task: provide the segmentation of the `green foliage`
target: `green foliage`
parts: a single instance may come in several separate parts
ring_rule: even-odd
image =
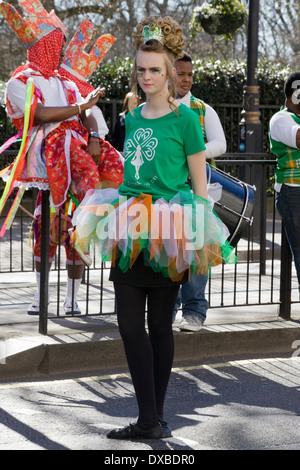
[[[271,104],[280,106],[284,104],[285,99],[283,89],[284,82],[288,75],[292,72],[291,68],[287,66],[283,66],[277,63],[273,63],[265,59],[259,61],[258,68],[258,82],[260,89],[260,103],[266,105]]]
[[[194,95],[201,98],[210,103],[222,103],[239,104],[242,102],[243,88],[245,84],[246,76],[246,67],[245,63],[239,63],[236,61],[228,62],[212,59],[210,60],[196,59],[193,64],[194,74],[194,83],[192,91]]]
[[[228,144],[227,148],[229,152],[238,152],[240,114],[243,103],[243,93],[247,80],[247,62],[230,61],[211,59],[200,59],[196,58],[193,62],[194,78],[192,93],[214,107],[220,118],[224,129]],[[260,88],[260,105],[271,106],[271,110],[263,110],[261,117],[263,128],[264,142],[263,146],[265,152],[269,152],[268,131],[269,120],[272,114],[284,104],[283,84],[285,79],[292,70],[279,64],[273,63],[265,59],[261,59],[258,64],[257,73],[258,84]],[[123,100],[125,95],[130,89],[130,77],[132,62],[130,58],[116,59],[115,64],[101,66],[93,77],[93,86],[106,86],[106,99],[114,99]],[[232,108],[221,107],[223,104],[236,106]]]
[[[193,93],[198,97],[205,97],[206,102],[215,104],[219,103],[242,104],[243,90],[247,82],[247,66],[246,62],[215,60],[206,60],[196,59],[193,64],[194,72],[194,78]],[[281,106],[284,102],[283,84],[286,77],[291,73],[290,69],[279,64],[275,64],[264,59],[261,59],[258,64],[257,71],[257,79],[260,90],[260,104],[265,105],[276,105]]]
[[[194,82],[192,93],[209,104],[213,105],[219,116],[223,125],[228,144],[228,151],[233,152],[238,151],[238,128],[243,100],[243,90],[247,80],[247,66],[245,62],[229,61],[211,59],[207,60],[195,58],[193,63],[194,73]],[[122,102],[126,94],[130,89],[130,80],[132,64],[132,58],[116,58],[113,63],[100,66],[97,71],[93,74],[91,82],[94,87],[101,86],[106,88],[105,98],[108,106],[103,108],[105,118],[110,129],[114,126],[109,105],[109,100],[119,100],[118,113],[122,110]],[[283,85],[285,79],[291,70],[278,64],[262,59],[258,65],[257,72],[258,84],[260,88],[260,105],[272,106],[270,112],[261,115],[264,129],[264,150],[268,151],[267,129],[271,114],[281,107],[284,103]],[[7,119],[4,107],[0,105],[0,145],[17,132]],[[0,168],[6,165],[3,154],[0,163]],[[221,107],[225,103],[228,107]],[[230,105],[236,106],[229,109]]]
[[[95,88],[99,86],[107,88],[106,89],[105,97],[109,99],[124,99],[126,93],[130,91],[130,80],[132,65],[132,59],[127,57],[122,59],[118,58],[114,59],[113,63],[109,64],[101,65],[95,72],[92,76],[90,82]]]
[[[214,104],[242,104],[243,91],[247,78],[247,62],[230,61],[210,59],[197,59],[193,60],[194,78],[193,93],[198,97],[206,100],[206,102]],[[121,59],[115,59],[114,63],[106,65],[100,66],[97,71],[93,74],[91,81],[93,86],[106,86],[106,99],[119,99],[123,100],[125,95],[130,89],[130,77],[132,65],[132,59],[128,58]],[[288,67],[284,67],[279,64],[273,63],[265,59],[261,59],[258,65],[257,72],[258,84],[260,88],[260,104],[268,105],[269,104],[281,106],[284,102],[283,84],[286,77],[292,71]]]

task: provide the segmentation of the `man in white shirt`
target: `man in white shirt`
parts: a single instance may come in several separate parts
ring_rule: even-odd
[[[270,121],[269,130],[270,147],[271,151],[277,158],[277,165],[275,169],[275,195],[276,207],[282,219],[285,230],[294,260],[300,292],[300,186],[300,71],[296,71],[289,75],[284,84],[285,102],[285,106],[278,112],[274,114]]]
[[[222,126],[218,116],[214,109],[203,101],[196,98],[191,94],[191,90],[193,83],[193,70],[191,57],[185,52],[183,57],[176,61],[175,65],[177,74],[177,101],[186,105],[198,114],[204,137],[206,148],[206,158],[209,163],[216,157],[226,153],[226,140]],[[206,315],[209,305],[205,297],[205,290],[208,278],[204,275],[192,275],[189,282],[186,283],[181,287],[173,315],[173,322],[175,319],[177,310],[182,303],[182,314],[183,318],[179,326],[180,330],[185,331],[197,331],[201,329],[206,319]]]

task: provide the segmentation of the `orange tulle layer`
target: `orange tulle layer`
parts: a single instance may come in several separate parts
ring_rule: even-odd
[[[132,267],[138,256],[143,251],[144,257],[154,270],[175,281],[180,280],[187,269],[194,274],[208,274],[209,268],[225,263],[235,263],[236,259],[232,248],[227,241],[229,233],[227,228],[214,212],[212,203],[189,192],[181,192],[169,201],[162,199],[153,201],[151,196],[142,194],[138,197],[127,197],[120,195],[116,189],[108,188],[106,189],[89,191],[84,199],[76,210],[73,219],[73,225],[77,227],[73,237],[73,245],[88,253],[91,243],[95,243],[103,261],[111,261],[114,265],[117,261],[120,268],[125,272]]]

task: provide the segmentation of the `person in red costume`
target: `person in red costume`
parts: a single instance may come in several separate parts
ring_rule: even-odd
[[[115,37],[109,34],[103,34],[93,41],[95,27],[89,20],[83,20],[78,27],[73,37],[69,43],[63,60],[59,69],[59,74],[64,78],[69,79],[76,84],[82,97],[86,98],[90,93],[94,91],[94,87],[89,83],[89,79],[115,41]],[[91,111],[98,123],[98,134],[101,151],[101,160],[98,168],[101,180],[119,187],[123,181],[123,156],[104,138],[109,131],[103,117],[101,110],[98,106],[93,106]],[[84,50],[88,47],[89,53]]]
[[[34,156],[34,165],[29,158],[18,183],[27,187],[37,187],[41,189],[50,189],[51,206],[60,210],[67,200],[70,189],[78,201],[82,200],[87,191],[102,186],[98,166],[100,162],[101,152],[99,144],[97,120],[91,111],[105,90],[101,89],[92,90],[86,98],[82,97],[75,83],[61,76],[58,70],[63,59],[66,40],[66,31],[63,25],[53,12],[47,13],[38,1],[19,0],[20,4],[29,16],[23,19],[16,10],[8,4],[1,3],[0,10],[8,23],[27,47],[27,62],[14,72],[6,87],[6,102],[8,115],[18,130],[23,131],[27,84],[29,79],[33,81],[37,103],[34,113],[31,146],[35,145],[38,150]],[[75,295],[80,285],[84,267],[79,254],[75,253],[75,271],[73,267],[73,249],[66,243],[66,253],[68,273],[67,290],[64,305],[66,313],[81,313],[76,300],[71,304],[71,286],[75,283]],[[34,254],[38,289],[34,302],[28,309],[28,313],[39,314],[40,256],[40,214],[36,214]],[[53,260],[57,246],[50,246],[49,263]],[[32,7],[37,16],[31,16]],[[16,29],[16,24],[22,25]]]

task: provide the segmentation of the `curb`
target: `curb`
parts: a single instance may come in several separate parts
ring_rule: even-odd
[[[51,338],[39,337],[40,344],[30,346],[30,338],[25,338],[27,345],[24,350],[7,356],[4,363],[0,363],[0,381],[35,378],[44,379],[65,374],[101,372],[128,368],[121,339],[116,328],[103,333],[75,333],[71,336],[56,336]],[[300,321],[275,321],[267,323],[228,325],[221,332],[218,327],[211,326],[195,333],[185,333],[174,330],[175,349],[174,366],[178,363],[186,361],[200,362],[227,358],[253,358],[259,355],[294,354],[293,343],[300,340]]]
[[[193,360],[202,361],[211,358],[218,358],[231,357],[236,359],[238,357],[247,356],[248,358],[263,354],[267,355],[274,354],[292,354],[294,350],[292,348],[293,342],[300,339],[300,325],[298,324],[293,327],[286,327],[283,323],[282,327],[274,328],[264,328],[253,330],[218,332],[207,332],[203,330],[202,334],[194,334],[186,336],[181,334],[177,335],[175,343],[177,351],[174,359],[181,360]]]

